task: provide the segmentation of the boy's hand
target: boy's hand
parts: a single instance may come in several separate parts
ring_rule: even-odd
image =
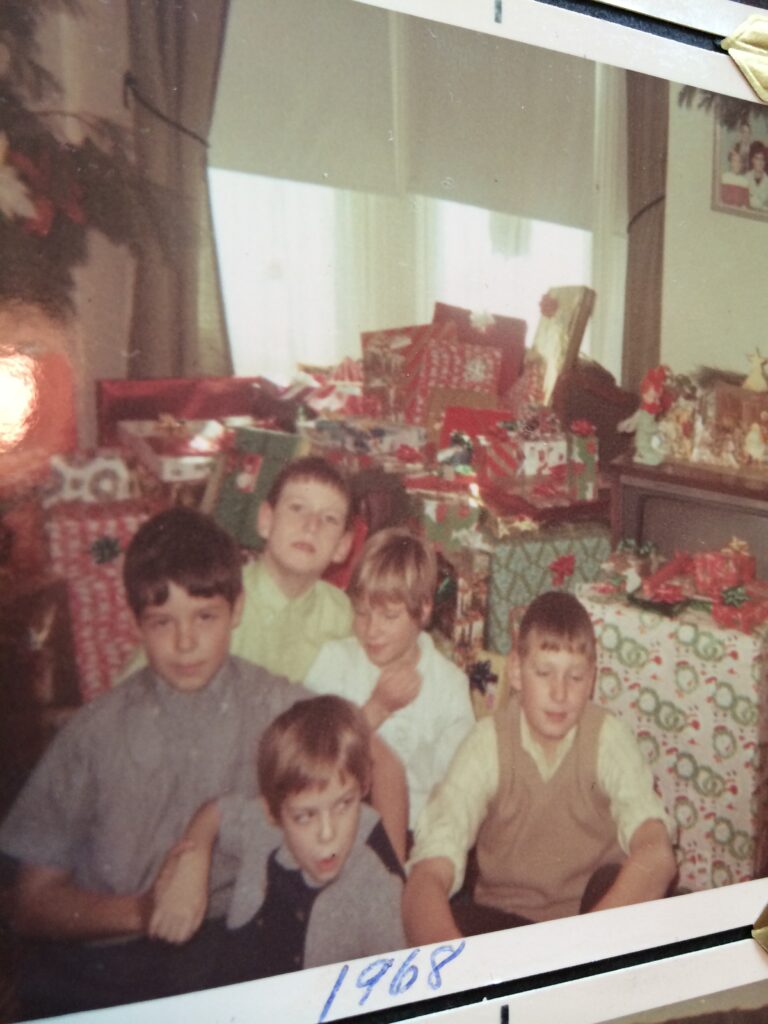
[[[397,711],[411,703],[419,693],[422,683],[421,675],[416,667],[417,658],[412,658],[407,662],[387,667],[382,671],[366,706],[366,715],[372,728],[376,729],[380,724]]]
[[[186,842],[174,848],[168,856],[158,875],[153,888],[153,909],[147,930],[148,936],[176,944],[184,943],[195,934],[203,920],[207,904],[208,880],[210,865],[210,852]]]

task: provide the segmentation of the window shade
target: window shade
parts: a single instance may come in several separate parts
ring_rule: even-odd
[[[371,192],[396,193],[403,182],[410,191],[581,228],[591,226],[593,167],[594,66],[591,62],[515,42],[341,0],[232,0],[214,120],[210,158],[211,166]]]

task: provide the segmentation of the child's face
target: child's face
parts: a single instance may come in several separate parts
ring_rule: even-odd
[[[224,596],[204,597],[193,597],[184,588],[169,582],[169,596],[164,604],[148,606],[139,614],[138,625],[149,663],[153,670],[175,690],[190,692],[203,689],[218,671],[229,653],[231,631],[240,621],[243,603],[242,594],[232,607]]]
[[[419,638],[426,612],[420,621],[414,620],[404,601],[371,602],[364,598],[354,601],[354,612],[353,627],[355,635],[370,661],[379,668],[391,667],[416,655]]]
[[[324,885],[333,880],[341,871],[348,857],[357,834],[361,803],[360,783],[338,771],[324,789],[313,787],[288,796],[282,806],[278,824],[283,831],[287,845],[300,867],[315,884]]]
[[[548,756],[553,755],[559,742],[579,720],[592,693],[596,667],[593,657],[564,648],[553,650],[543,647],[541,638],[535,629],[529,634],[526,654],[512,661],[511,685],[520,692],[521,706],[532,734]]]
[[[298,478],[287,482],[274,507],[265,501],[260,507],[258,517],[259,532],[266,541],[264,557],[279,582],[310,584],[320,577],[331,563],[342,562],[348,554],[351,543],[351,534],[345,529],[348,506],[345,496],[330,485],[316,480]]]

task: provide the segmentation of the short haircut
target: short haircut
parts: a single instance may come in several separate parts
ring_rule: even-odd
[[[347,512],[345,523],[345,531],[350,528],[355,512],[352,491],[346,476],[336,466],[319,456],[304,456],[290,461],[283,467],[273,481],[265,500],[274,508],[279,500],[283,490],[288,483],[295,480],[315,480],[335,490],[346,500]]]
[[[593,624],[587,611],[577,598],[570,593],[550,591],[539,595],[528,606],[519,627],[517,645],[520,656],[528,654],[531,636],[534,630],[544,649],[557,650],[566,649],[575,653],[583,654],[593,661],[596,656],[596,642]]]
[[[376,532],[368,540],[352,575],[348,589],[348,593],[352,601],[363,599],[375,604],[393,601],[404,602],[411,616],[417,620],[421,618],[425,605],[433,600],[437,576],[436,556],[431,545],[423,541],[405,528],[391,527]]]
[[[766,148],[763,142],[759,140],[755,140],[750,144],[749,151],[749,157],[750,161],[758,154],[766,155]]]
[[[279,820],[281,809],[287,797],[311,788],[324,789],[338,773],[358,781],[362,796],[368,793],[371,777],[370,730],[361,710],[349,701],[335,695],[324,695],[298,701],[274,720],[265,732],[260,742],[257,759],[257,770],[259,789],[273,817]]]
[[[196,597],[223,596],[232,607],[242,591],[242,560],[236,541],[209,516],[193,508],[175,506],[157,514],[142,524],[128,545],[123,568],[123,578],[128,602],[137,619],[147,607],[164,604],[169,594],[169,584],[174,583]]]

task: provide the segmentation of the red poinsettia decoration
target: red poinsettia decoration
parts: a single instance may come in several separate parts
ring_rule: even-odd
[[[549,567],[552,577],[552,587],[561,587],[573,574],[575,570],[575,555],[571,554],[560,556],[551,562]]]
[[[574,421],[570,425],[570,431],[577,435],[587,437],[596,433],[596,426],[586,419],[579,419]]]
[[[36,162],[25,154],[10,149],[7,156],[8,163],[15,168],[26,185],[35,210],[35,216],[24,221],[24,230],[41,237],[47,237],[52,227],[58,211],[78,225],[85,225],[85,214],[82,204],[82,194],[73,173],[67,173],[66,161],[59,160],[55,182],[52,167],[51,152],[43,151]]]
[[[665,413],[671,406],[675,398],[675,394],[671,386],[672,375],[669,367],[665,365],[660,365],[649,370],[644,377],[640,387],[641,409],[655,416]]]

